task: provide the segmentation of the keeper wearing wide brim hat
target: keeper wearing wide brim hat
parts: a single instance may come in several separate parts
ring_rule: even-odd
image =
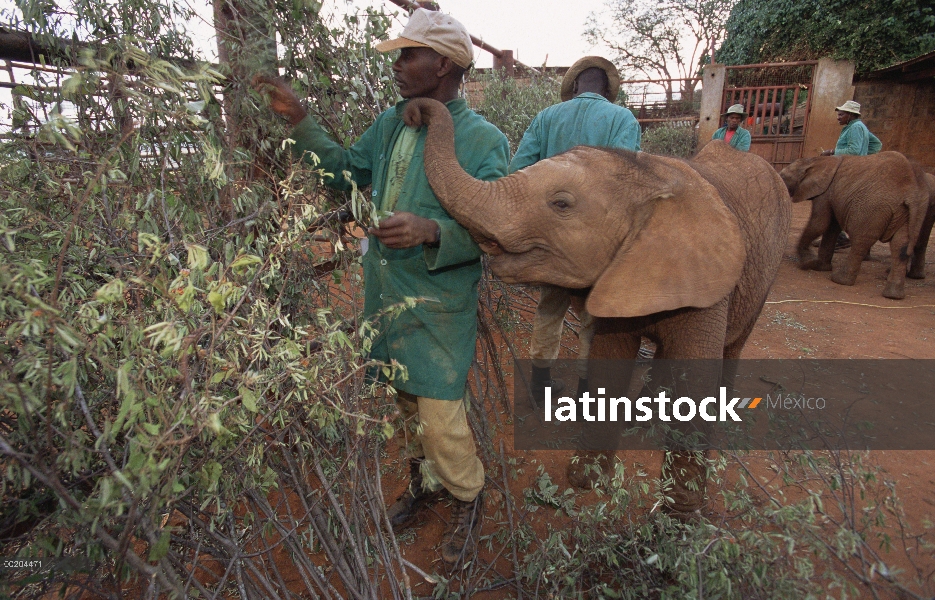
[[[615,101],[620,89],[620,74],[612,62],[600,56],[587,56],[575,62],[565,74],[562,81],[560,95],[562,101],[567,101],[575,96],[575,81],[581,73],[591,68],[597,68],[603,70],[607,77],[608,83],[606,96],[611,102]]]
[[[725,112],[720,115],[722,117],[726,117],[732,114],[739,114],[743,118],[747,118],[747,113],[744,109],[744,106],[741,104],[734,104],[729,107]]]
[[[842,105],[835,108],[835,111],[848,112],[860,116],[861,106],[860,104],[852,100],[848,100]]]

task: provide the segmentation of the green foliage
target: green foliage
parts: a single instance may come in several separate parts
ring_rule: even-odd
[[[226,596],[231,586],[243,597],[265,597],[282,583],[270,561],[275,551],[292,554],[309,596],[327,593],[330,584],[307,556],[323,552],[337,569],[338,585],[368,587],[370,553],[398,556],[368,506],[383,503],[375,454],[394,430],[389,419],[395,411],[364,377],[369,368],[402,378],[405,370],[367,360],[375,324],[360,319],[362,271],[356,246],[334,212],[349,200],[320,185],[333,175],[293,162],[283,127],[248,86],[252,68],[243,55],[250,39],[228,40],[227,50],[239,59],[217,66],[195,61],[172,3],[144,0],[128,3],[72,2],[70,21],[52,3],[22,0],[20,26],[45,39],[72,37],[67,23],[82,41],[62,62],[65,74],[35,72],[45,91],[24,87],[15,117],[22,133],[0,147],[0,542],[3,554],[87,557],[90,572],[19,580],[36,597],[78,582],[98,598],[146,586],[151,597]],[[319,18],[320,3],[300,3],[257,8],[254,21],[276,30],[288,46],[286,72],[320,119],[342,142],[359,134],[386,104],[389,61],[372,50],[372,42],[390,26],[388,17],[368,11],[335,24]],[[202,564],[222,565],[212,576]],[[338,107],[331,95],[350,98]]]
[[[602,477],[595,488],[600,500],[576,510],[564,510],[570,518],[562,527],[549,527],[547,534],[525,556],[521,574],[526,590],[537,590],[537,597],[576,598],[844,598],[893,596],[923,598],[935,583],[924,569],[897,575],[883,555],[897,546],[888,533],[905,525],[899,503],[891,487],[880,485],[883,473],[864,463],[862,455],[839,452],[804,452],[771,454],[722,454],[710,464],[709,493],[717,498],[717,516],[684,524],[658,510],[666,493],[665,482],[646,479],[646,472],[627,472],[619,462],[613,475]],[[543,473],[533,488],[526,490],[527,506],[567,506],[566,499]],[[930,539],[903,536],[899,542],[907,558],[933,549]],[[758,482],[749,469],[754,464],[778,476]]]
[[[495,72],[480,76],[475,81],[482,90],[483,97],[481,101],[473,103],[472,108],[500,129],[508,138],[512,152],[515,152],[523,135],[535,116],[542,110],[560,101],[560,81],[549,77],[533,76],[528,80],[519,80],[503,76]]]
[[[648,129],[642,134],[641,149],[646,153],[682,158],[688,158],[692,156],[697,145],[697,136],[694,128],[690,125],[663,124]]]
[[[727,38],[716,54],[719,63],[738,64],[778,61],[789,61],[827,57],[853,60],[859,73],[885,67],[935,49],[935,6],[924,0],[894,0],[890,2],[855,2],[843,0],[739,0],[727,21]]]

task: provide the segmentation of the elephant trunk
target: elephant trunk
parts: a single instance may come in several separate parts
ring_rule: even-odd
[[[492,201],[496,196],[504,197],[504,181],[488,182],[473,178],[461,167],[457,159],[454,142],[454,125],[448,109],[440,102],[426,98],[417,98],[410,101],[402,117],[408,126],[418,127],[425,123],[428,128],[424,153],[424,161],[426,176],[441,205],[464,227],[476,238],[497,241],[499,236],[491,228],[491,224],[505,222],[495,216],[502,203]]]

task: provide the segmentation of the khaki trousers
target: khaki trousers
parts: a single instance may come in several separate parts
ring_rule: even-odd
[[[534,366],[541,368],[550,367],[558,357],[565,315],[570,305],[571,295],[566,288],[551,286],[540,286],[540,300],[536,310],[530,347],[530,355]],[[578,375],[583,378],[587,378],[587,360],[594,334],[594,318],[582,307],[579,315],[581,326],[579,333],[579,348],[577,366]]]
[[[399,433],[410,457],[424,459],[421,466],[424,487],[431,492],[444,487],[457,499],[466,502],[473,501],[484,485],[484,467],[477,454],[472,432],[467,422],[464,401],[441,400],[417,396],[399,391],[397,397],[397,405],[404,419],[404,424]]]

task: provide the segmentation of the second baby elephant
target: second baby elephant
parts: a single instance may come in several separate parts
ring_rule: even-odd
[[[924,270],[925,266],[926,252],[932,229],[935,224],[935,175],[926,172],[924,176],[927,185],[929,197],[927,211],[913,251],[912,259],[908,274],[908,277],[915,279],[924,279],[925,275]]]
[[[889,242],[892,262],[883,297],[898,299],[905,298],[905,280],[909,259],[918,239],[928,205],[929,192],[921,169],[898,152],[883,152],[867,156],[831,156],[800,159],[780,172],[794,202],[812,200],[811,216],[797,244],[800,268],[831,271],[835,240],[842,228],[851,239],[851,247],[845,262],[834,269],[831,278],[837,284],[851,285],[855,283],[862,261],[876,241]],[[809,244],[819,236],[823,236],[816,260],[812,254]]]
[[[597,319],[591,358],[636,359],[642,336],[656,342],[656,359],[705,359],[738,358],[761,310],[778,271],[791,220],[791,206],[785,186],[771,166],[760,157],[735,150],[719,140],[711,142],[691,161],[602,148],[578,147],[493,182],[474,180],[460,167],[455,153],[451,118],[443,104],[419,98],[408,104],[404,118],[411,127],[429,123],[424,152],[425,173],[442,206],[472,235],[490,256],[490,269],[506,282],[548,284],[571,288],[591,288],[586,301],[587,311]],[[704,496],[704,475],[685,477],[687,470],[676,470],[672,509],[679,512],[697,511]],[[571,466],[569,480],[580,474]]]

